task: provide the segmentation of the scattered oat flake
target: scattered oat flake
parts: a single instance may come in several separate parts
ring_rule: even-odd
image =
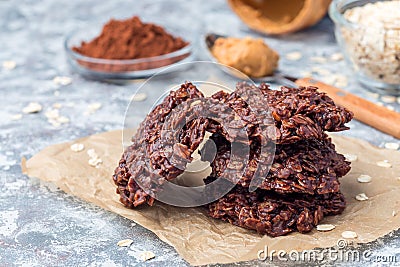
[[[334,84],[337,87],[342,88],[347,86],[348,85],[348,81],[347,77],[343,75],[337,74],[338,75],[333,75],[334,79],[335,79]]]
[[[300,72],[302,77],[312,77],[313,75],[311,71],[302,71]]]
[[[54,103],[53,106],[54,109],[60,109],[62,106],[62,104],[60,103]]]
[[[69,118],[68,118],[64,116],[60,116],[59,111],[59,109],[55,109],[55,108],[53,109],[48,109],[45,113],[46,118],[47,118],[49,123],[53,125],[54,127],[58,127],[62,124],[68,123],[70,121]]]
[[[47,121],[52,125],[52,126],[57,127],[61,126],[61,123],[55,120],[51,119]]]
[[[384,147],[387,149],[394,150],[398,150],[400,148],[400,144],[398,143],[385,143]]]
[[[378,161],[376,164],[380,167],[389,168],[393,167],[392,166],[389,162],[385,160],[386,161]]]
[[[352,231],[345,231],[343,232],[342,232],[341,236],[344,238],[349,239],[353,239],[358,237],[357,233]]]
[[[71,150],[75,152],[79,152],[83,151],[85,147],[84,144],[80,143],[75,143],[71,145],[70,148]]]
[[[41,111],[42,110],[42,106],[38,103],[36,102],[32,102],[30,103],[24,108],[23,108],[22,112],[26,114],[33,113],[37,113]]]
[[[95,102],[88,105],[88,110],[89,114],[93,114],[94,113],[102,107],[102,104],[98,102]]]
[[[361,193],[355,196],[356,200],[361,201],[365,201],[369,199],[367,195],[365,193]]]
[[[396,101],[396,97],[387,95],[383,95],[385,96],[381,96],[381,100],[385,103],[395,103]]]
[[[356,161],[358,158],[358,156],[353,154],[344,154],[346,160],[352,162]]]
[[[392,215],[394,218],[397,214],[398,213],[394,210],[393,209]]]
[[[145,251],[141,253],[140,252],[139,258],[143,261],[145,261],[155,258],[155,254],[153,252],[149,251]]]
[[[22,118],[22,114],[15,114],[10,117],[12,121],[13,119],[13,121],[20,120]]]
[[[101,159],[99,158],[91,158],[88,160],[88,164],[93,167],[98,167],[99,165],[103,163]]]
[[[45,116],[49,119],[55,119],[59,117],[59,110],[57,109],[50,109],[45,112]]]
[[[319,231],[323,231],[323,232],[327,231],[331,231],[331,230],[335,229],[335,226],[331,224],[321,224],[317,225],[317,230]]]
[[[323,64],[327,62],[327,58],[318,56],[313,56],[315,57],[311,57],[310,60],[316,63]]]
[[[344,59],[343,54],[339,52],[337,53],[335,53],[330,56],[330,59],[333,61],[340,61]]]
[[[377,99],[381,96],[377,93],[367,92],[367,96],[368,95],[372,98]]]
[[[15,61],[9,60],[5,61],[3,61],[2,66],[5,69],[10,70],[14,69],[17,65]]]
[[[65,76],[56,76],[55,78],[54,76],[53,82],[58,85],[64,85],[62,86],[68,85],[72,83],[72,78]]]
[[[133,242],[134,241],[130,239],[126,239],[124,240],[120,240],[117,244],[118,246],[123,247],[129,247]]]
[[[372,181],[372,177],[371,176],[362,174],[363,175],[360,175],[357,179],[358,182],[361,183],[370,183]]]
[[[302,58],[302,54],[300,52],[296,51],[295,52],[291,52],[287,54],[286,55],[286,59],[293,61],[297,61],[301,59]]]
[[[318,67],[314,67],[313,66],[312,71],[315,73],[322,76],[331,76],[331,72],[329,70],[322,68]]]
[[[88,163],[90,166],[97,167],[101,164],[103,163],[101,158],[99,158],[99,157],[94,149],[89,149],[87,152],[87,153],[90,158],[88,161]]]
[[[95,150],[94,149],[90,149],[86,151],[88,152],[87,153],[89,157],[93,158],[98,157],[98,156]]]
[[[59,123],[64,124],[70,122],[70,119],[64,116],[59,116],[57,120]]]
[[[137,102],[139,102],[143,101],[147,99],[147,95],[144,93],[139,93],[135,94],[132,98],[132,101]]]

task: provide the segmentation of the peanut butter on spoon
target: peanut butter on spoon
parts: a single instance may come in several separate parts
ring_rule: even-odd
[[[211,49],[211,52],[216,59],[221,63],[239,70],[251,77],[260,77],[272,75],[278,66],[279,54],[264,43],[262,39],[255,39],[247,37],[242,39],[229,37],[225,38],[220,37],[215,42]]]

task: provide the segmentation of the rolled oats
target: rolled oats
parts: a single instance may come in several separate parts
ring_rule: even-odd
[[[360,26],[355,29],[342,27],[340,30],[345,41],[349,55],[354,64],[359,67],[361,72],[380,81],[391,84],[400,84],[400,58],[398,52],[400,48],[400,13],[393,10],[400,10],[400,1],[395,0],[391,1],[379,1],[348,9],[344,13],[345,19]]]
[[[15,114],[11,116],[11,120],[16,121],[16,120],[20,120],[22,118],[22,114]]]
[[[147,99],[147,95],[144,93],[139,93],[135,94],[132,98],[132,101],[137,102],[139,102],[143,101]]]
[[[139,256],[139,258],[143,261],[145,261],[155,258],[155,254],[153,252],[149,251],[146,251],[142,252]]]
[[[85,147],[84,144],[80,143],[75,143],[71,145],[70,148],[71,150],[75,152],[79,152],[83,151]]]
[[[330,59],[333,61],[340,61],[344,59],[343,54],[339,52],[337,53],[335,53],[330,56]]]
[[[356,200],[361,201],[365,201],[369,199],[365,193],[361,193],[355,196]]]
[[[363,175],[365,174],[361,175],[357,178],[357,180],[358,182],[363,183],[370,183],[372,181],[372,177],[368,175]]]
[[[327,61],[327,58],[319,56],[313,56],[315,57],[311,57],[310,60],[313,62],[321,64],[327,63],[328,59]]]
[[[24,107],[22,111],[22,112],[26,114],[33,113],[37,113],[41,111],[42,110],[42,106],[38,103],[36,102],[32,102],[27,105],[29,106]]]
[[[342,232],[341,236],[344,238],[349,239],[353,239],[358,237],[357,233],[353,231],[345,231],[343,232]]]
[[[386,161],[379,161],[376,163],[379,167],[390,168],[392,167],[391,163],[389,163],[389,162],[385,160]]]
[[[300,60],[303,56],[301,55],[303,54],[297,51],[293,51],[295,52],[291,52],[287,54],[286,55],[286,59],[293,61],[296,61]]]
[[[323,232],[327,231],[331,231],[331,230],[335,229],[335,226],[331,224],[318,224],[317,226],[317,230],[319,231],[323,231]]]
[[[394,150],[398,150],[400,146],[400,144],[398,143],[385,143],[384,147],[387,149]]]
[[[53,81],[56,85],[60,85],[64,86],[68,85],[72,83],[72,78],[65,76],[58,76],[54,77]]]
[[[17,65],[15,61],[9,60],[7,61],[3,61],[2,65],[4,69],[9,70],[10,70],[14,69]]]
[[[124,240],[120,240],[117,244],[118,246],[123,247],[127,247],[132,246],[130,245],[134,242],[133,241],[132,239],[126,239]]]
[[[387,103],[395,103],[396,101],[396,97],[387,95],[383,95],[385,96],[381,96],[381,98],[382,102]]]

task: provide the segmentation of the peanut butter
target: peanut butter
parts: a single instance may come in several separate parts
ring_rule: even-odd
[[[262,39],[255,39],[247,37],[243,39],[235,38],[218,38],[215,42],[211,50],[212,53],[217,60],[221,63],[237,69],[251,77],[259,77],[271,75],[278,66],[279,54],[264,43]]]

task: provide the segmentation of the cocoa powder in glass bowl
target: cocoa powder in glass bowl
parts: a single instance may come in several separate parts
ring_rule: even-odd
[[[87,28],[73,33],[68,36],[65,43],[65,47],[70,65],[81,74],[102,80],[105,79],[123,79],[138,78],[150,76],[156,73],[162,69],[172,64],[189,60],[191,56],[191,46],[189,42],[175,36],[162,27],[155,24],[142,22],[137,16],[123,20],[118,20],[112,19],[104,25],[100,34],[93,29]],[[180,35],[183,31],[177,31]]]

